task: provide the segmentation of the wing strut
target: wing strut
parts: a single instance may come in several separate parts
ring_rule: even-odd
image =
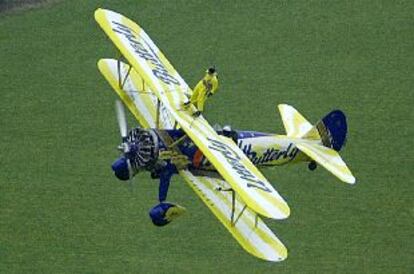
[[[183,141],[188,137],[185,133],[184,135],[174,142],[167,146],[170,148],[172,148],[176,146]]]
[[[127,72],[124,78],[122,80],[121,71],[121,63],[122,53],[120,52],[118,52],[117,65],[118,81],[118,85],[120,89],[123,89],[123,85],[124,86],[127,79],[128,78],[131,71],[132,69],[132,67],[129,63],[128,65],[129,67]]]
[[[123,85],[124,86],[127,79],[131,71],[132,67],[130,64],[127,72],[127,73],[124,78],[122,82],[122,84],[121,88],[123,89]]]
[[[236,192],[231,188],[224,189],[220,187],[216,189],[219,191],[230,191],[232,196],[232,204],[230,222],[231,226],[235,226],[240,218],[243,214],[245,211],[247,207],[247,205],[245,204],[240,212],[235,219],[236,201]],[[256,212],[255,219],[255,227],[257,227],[258,219],[258,215]]]
[[[118,85],[120,89],[122,89],[121,70],[121,61],[122,55],[120,51],[118,51],[117,65],[118,81]]]
[[[244,206],[236,219],[232,224],[234,227],[238,221],[243,214],[245,210],[247,207],[247,205],[244,205]]]
[[[160,101],[157,97],[157,103],[156,118],[156,126],[157,130],[159,128],[160,114]]]

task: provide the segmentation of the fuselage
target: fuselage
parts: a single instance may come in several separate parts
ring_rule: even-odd
[[[294,144],[301,140],[288,137],[284,135],[277,135],[259,132],[249,131],[232,131],[232,135],[225,135],[229,132],[218,131],[218,135],[224,135],[232,139],[250,160],[255,166],[276,166],[301,161],[305,161],[309,159]],[[182,138],[186,134],[181,130],[162,130],[157,132],[159,139],[160,151],[167,149],[165,138],[171,139],[167,142],[178,142],[177,147],[181,154],[185,155],[191,164],[189,167],[193,169],[206,170],[214,170],[214,168],[208,160],[202,153],[190,138]]]

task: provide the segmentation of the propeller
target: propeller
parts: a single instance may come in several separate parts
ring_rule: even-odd
[[[128,151],[127,136],[127,124],[125,112],[123,104],[120,100],[116,100],[116,104],[115,105],[116,109],[117,119],[121,137],[122,137],[122,145],[118,148],[121,150],[125,153],[129,152]]]
[[[122,136],[123,142],[125,138],[126,140],[127,134],[127,125],[124,107],[122,102],[120,100],[116,100],[116,110],[117,118],[121,136]]]
[[[121,137],[122,137],[122,144],[117,148],[120,150],[124,153],[128,153],[129,149],[128,142],[127,138],[128,134],[127,124],[125,112],[123,103],[119,100],[116,100],[115,104],[117,119]],[[133,192],[133,188],[132,181],[130,178],[128,181],[128,187],[130,192]]]

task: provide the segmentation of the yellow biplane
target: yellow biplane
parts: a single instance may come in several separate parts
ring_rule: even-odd
[[[106,9],[97,9],[94,14],[97,22],[128,63],[113,59],[101,59],[98,63],[99,70],[122,100],[117,102],[116,107],[122,142],[119,148],[123,155],[111,165],[116,177],[122,180],[129,180],[140,171],[148,171],[152,178],[159,178],[159,204],[150,210],[150,216],[153,223],[159,226],[166,225],[183,212],[185,208],[165,201],[172,174],[179,174],[188,184],[246,251],[259,258],[270,261],[283,261],[287,256],[287,249],[262,220],[260,216],[272,219],[284,219],[289,216],[290,210],[286,202],[255,166],[267,166],[306,161],[312,171],[318,163],[346,183],[355,184],[355,179],[338,153],[345,141],[347,128],[345,117],[341,111],[337,110],[330,113],[313,126],[290,105],[278,105],[287,134],[278,135],[249,131],[236,131],[228,127],[214,128],[201,116],[194,118],[195,107],[182,108],[192,91],[158,48],[141,27],[121,14]],[[123,105],[129,109],[141,126],[128,131]]]

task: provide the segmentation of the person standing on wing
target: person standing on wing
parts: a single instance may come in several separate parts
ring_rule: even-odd
[[[194,104],[197,109],[197,111],[193,113],[193,117],[198,117],[204,110],[204,105],[207,98],[213,95],[217,91],[218,87],[218,76],[215,67],[211,67],[207,69],[206,74],[203,79],[198,82],[193,91],[190,101],[185,102],[183,106],[187,107],[191,104]]]

